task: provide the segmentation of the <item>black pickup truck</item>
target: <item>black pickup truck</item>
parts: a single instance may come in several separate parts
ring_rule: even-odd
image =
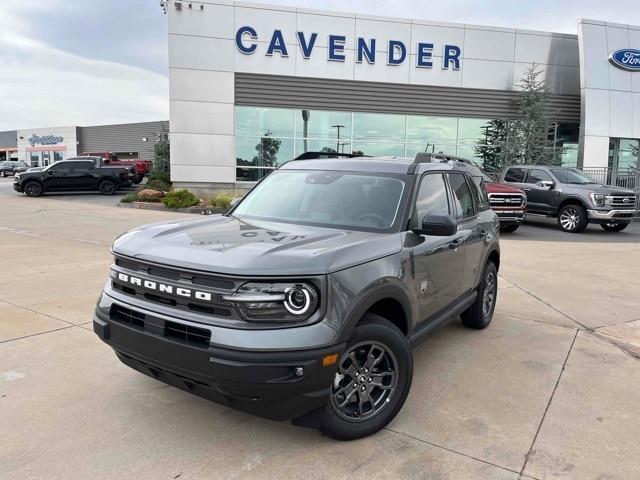
[[[32,197],[37,197],[46,192],[59,191],[98,191],[104,195],[111,195],[119,188],[131,186],[135,171],[132,167],[110,166],[103,166],[101,157],[79,157],[57,162],[46,167],[34,168],[22,173],[16,174],[14,181],[14,190]]]

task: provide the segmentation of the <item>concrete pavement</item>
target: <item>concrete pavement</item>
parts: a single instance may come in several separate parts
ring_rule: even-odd
[[[91,331],[90,315],[110,265],[109,245],[118,234],[138,224],[180,218],[181,214],[114,208],[116,199],[90,195],[29,198],[13,194],[9,179],[0,181],[0,249],[0,479],[86,479],[90,478],[185,479],[319,478],[504,479],[531,478],[640,479],[640,359],[640,229],[636,226],[620,234],[605,234],[597,226],[580,235],[566,235],[545,221],[522,227],[516,234],[504,236],[498,307],[491,327],[483,331],[469,331],[456,322],[438,331],[416,349],[414,383],[405,407],[386,429],[373,437],[349,443],[334,442],[313,431],[246,415],[168,387],[125,367]]]

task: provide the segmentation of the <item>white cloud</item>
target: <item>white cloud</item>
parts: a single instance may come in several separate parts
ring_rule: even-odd
[[[90,125],[168,119],[168,77],[142,69],[113,62],[94,60],[69,53],[28,37],[28,26],[19,19],[25,12],[4,12],[0,10],[0,130],[61,125]],[[52,2],[35,2],[35,8],[52,8]]]

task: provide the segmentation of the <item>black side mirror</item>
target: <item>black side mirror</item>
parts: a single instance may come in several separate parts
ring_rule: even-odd
[[[56,172],[57,171],[51,169],[46,172],[50,175],[54,175]]]
[[[442,236],[449,236],[454,235],[457,231],[457,221],[451,215],[427,215],[423,218],[421,227],[413,229],[414,233],[421,235]]]

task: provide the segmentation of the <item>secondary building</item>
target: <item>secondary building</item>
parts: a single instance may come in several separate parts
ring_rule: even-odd
[[[172,176],[178,187],[244,189],[281,164],[307,151],[360,152],[364,154],[410,156],[423,151],[441,152],[480,159],[484,148],[491,147],[491,129],[517,117],[512,101],[524,72],[534,62],[539,65],[550,90],[555,143],[563,164],[607,171],[637,168],[640,124],[640,28],[585,19],[578,22],[576,35],[342,13],[214,0],[195,3],[171,0],[165,3],[169,19],[170,125]]]
[[[84,127],[76,126],[36,128],[4,132],[0,132],[0,161],[4,150],[13,158],[23,161],[32,167],[45,166],[57,161],[77,156],[84,152],[111,152],[117,154],[119,159],[130,159],[153,160],[154,156],[154,146],[158,138],[169,129],[169,121],[147,122]]]

